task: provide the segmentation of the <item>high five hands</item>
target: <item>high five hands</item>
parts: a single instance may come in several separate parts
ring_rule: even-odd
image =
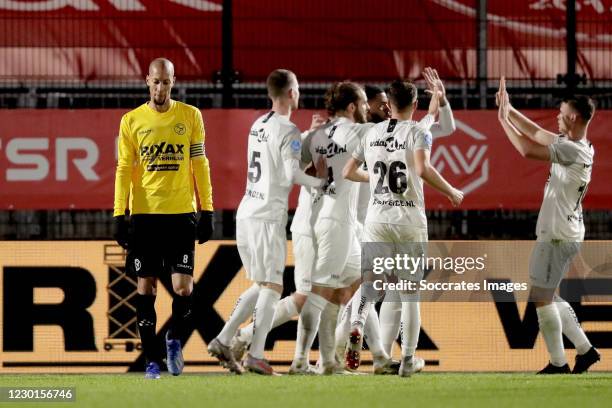
[[[503,75],[500,79],[498,92],[496,94],[496,104],[499,108],[498,113],[498,118],[500,122],[505,122],[508,120],[510,108],[509,96],[506,89],[506,83],[505,78]]]
[[[426,93],[431,95],[431,98],[428,110],[428,113],[432,115],[436,115],[440,106],[446,105],[445,90],[443,83],[440,79],[438,74],[436,70],[430,67],[426,67],[423,72],[423,77],[427,84],[427,88],[425,91]]]

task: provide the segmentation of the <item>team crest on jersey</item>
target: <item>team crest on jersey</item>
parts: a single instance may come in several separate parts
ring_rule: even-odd
[[[186,126],[182,123],[178,123],[174,126],[174,130],[178,135],[182,135],[184,134],[186,130]]]

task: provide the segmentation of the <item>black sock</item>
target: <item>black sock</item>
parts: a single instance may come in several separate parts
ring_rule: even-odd
[[[192,314],[192,296],[183,296],[175,295],[173,299],[172,308],[172,315],[170,327],[168,333],[168,338],[173,339],[179,339],[183,345],[184,344],[192,322],[191,316]]]
[[[156,339],[156,312],[154,306],[156,295],[146,295],[136,294],[137,323],[143,349],[147,362],[155,362],[159,364],[161,361],[159,349]]]

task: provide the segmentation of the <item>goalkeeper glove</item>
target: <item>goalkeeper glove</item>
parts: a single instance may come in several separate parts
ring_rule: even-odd
[[[115,226],[114,231],[114,238],[120,246],[127,250],[129,245],[129,225],[128,221],[125,216],[121,215],[122,216],[114,216],[114,223]]]
[[[202,244],[208,241],[211,237],[214,229],[213,224],[213,211],[201,211],[199,220],[197,224],[196,231],[196,235],[198,242],[198,244]]]

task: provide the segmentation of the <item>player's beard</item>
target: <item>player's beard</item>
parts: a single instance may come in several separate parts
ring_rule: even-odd
[[[355,122],[361,124],[366,123],[366,114],[359,110],[356,110],[354,116]]]
[[[368,122],[373,123],[379,123],[385,120],[386,119],[383,115],[378,113],[379,112],[370,112],[369,115]]]
[[[165,103],[167,98],[165,95],[161,100],[161,101],[156,97],[154,95],[153,100],[154,104],[158,106],[163,106]]]

